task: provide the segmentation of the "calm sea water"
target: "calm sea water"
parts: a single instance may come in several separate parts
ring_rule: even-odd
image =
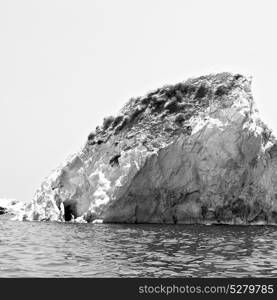
[[[262,277],[277,277],[277,227],[269,227],[255,226],[249,227],[235,226],[141,225],[81,224],[67,223],[16,222],[0,218],[0,277],[148,277]]]

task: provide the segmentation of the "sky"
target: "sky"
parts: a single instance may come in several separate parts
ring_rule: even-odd
[[[191,77],[225,71],[253,76],[253,91],[257,106],[265,122],[277,133],[277,102],[276,98],[277,70],[277,0],[239,0],[109,0],[49,0],[45,1],[17,0],[0,0],[0,198],[9,197],[29,202],[45,177],[71,154],[81,149],[88,135],[97,125],[102,124],[103,117],[116,114],[128,99],[133,96],[139,96],[162,85],[176,83]]]

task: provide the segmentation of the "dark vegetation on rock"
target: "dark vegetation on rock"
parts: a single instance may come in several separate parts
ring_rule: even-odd
[[[109,117],[104,118],[103,123],[103,127],[102,125],[103,130],[107,130],[113,122],[114,121],[114,117],[113,116],[109,116]]]
[[[101,141],[106,141],[112,136],[119,135],[125,130],[129,130],[142,132],[148,128],[147,124],[151,123],[151,125],[157,127],[157,132],[162,132],[165,127],[171,126],[173,131],[184,124],[186,120],[199,113],[208,107],[212,101],[220,101],[220,97],[227,95],[230,90],[236,85],[236,81],[240,79],[241,75],[233,75],[229,73],[222,73],[214,75],[204,76],[198,78],[192,79],[173,85],[167,85],[150,92],[142,97],[131,98],[118,115],[114,117],[111,116],[104,118],[102,129],[98,125],[96,130],[89,135],[87,146],[94,147],[101,144]]]

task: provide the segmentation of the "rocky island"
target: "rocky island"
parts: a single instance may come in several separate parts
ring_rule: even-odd
[[[194,78],[174,85],[168,85],[150,92],[144,96],[130,99],[117,116],[105,118],[103,124],[90,133],[83,149],[59,167],[44,181],[32,200],[17,218],[21,220],[98,222],[131,223],[202,224],[277,224],[277,142],[271,131],[260,119],[251,94],[251,80],[239,74],[221,73]]]

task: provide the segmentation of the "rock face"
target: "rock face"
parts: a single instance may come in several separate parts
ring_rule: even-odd
[[[69,221],[74,219],[78,221],[97,222],[160,223],[186,223],[261,224],[277,224],[277,143],[271,132],[259,118],[252,98],[250,79],[238,74],[220,73],[187,80],[181,83],[160,88],[142,97],[130,99],[117,116],[105,118],[102,127],[98,127],[89,136],[84,148],[52,173],[42,184],[20,218],[30,220]]]

